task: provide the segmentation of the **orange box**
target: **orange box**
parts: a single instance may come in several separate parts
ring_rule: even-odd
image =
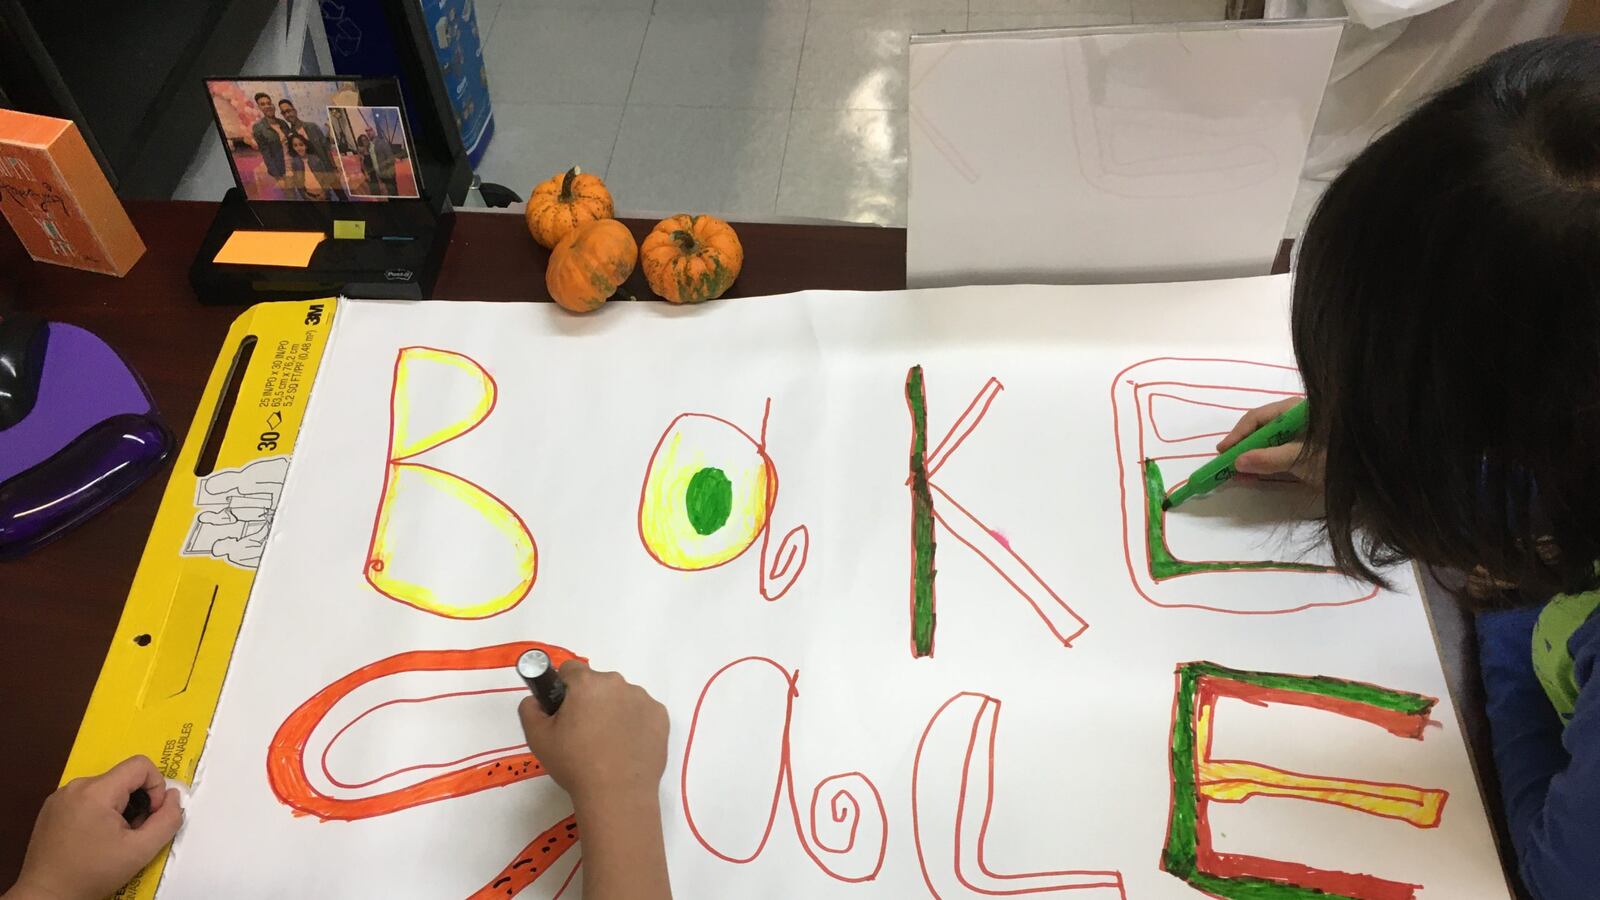
[[[119,276],[125,275],[145,252],[145,246],[73,121],[0,109],[0,209],[34,260]]]

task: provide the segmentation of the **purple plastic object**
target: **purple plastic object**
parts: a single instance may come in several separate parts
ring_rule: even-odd
[[[155,472],[172,450],[173,442],[141,380],[107,344],[83,329],[59,323],[42,323],[11,317],[0,321],[0,397],[17,420],[0,415],[0,559],[17,556],[48,542],[104,508]]]

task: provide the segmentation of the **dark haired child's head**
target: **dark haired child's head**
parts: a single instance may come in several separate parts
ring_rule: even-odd
[[[1304,233],[1294,278],[1293,338],[1311,409],[1308,448],[1326,453],[1326,525],[1337,560],[1344,570],[1377,580],[1371,566],[1405,558],[1471,571],[1475,566],[1532,594],[1593,587],[1600,553],[1600,35],[1568,35],[1509,47],[1427,102],[1367,148],[1327,190]]]

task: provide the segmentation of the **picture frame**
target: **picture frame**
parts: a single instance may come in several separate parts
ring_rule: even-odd
[[[424,188],[414,140],[405,113],[398,82],[392,78],[346,78],[249,76],[236,78],[207,78],[205,82],[217,129],[237,185],[250,201],[279,202],[381,202],[394,199],[420,199]]]

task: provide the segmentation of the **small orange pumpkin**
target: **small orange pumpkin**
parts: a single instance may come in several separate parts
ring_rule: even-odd
[[[633,271],[638,255],[638,246],[626,226],[614,219],[602,219],[583,223],[572,231],[553,248],[546,272],[546,287],[554,301],[567,310],[580,313],[593,311],[611,297]]]
[[[736,233],[728,223],[708,215],[693,216],[680,214],[659,222],[643,242],[641,250],[642,264],[646,278],[653,291],[671,303],[696,303],[720,297],[739,275],[744,257],[743,249]]]
[[[576,166],[562,174],[558,174],[535,187],[526,205],[526,220],[532,236],[541,246],[550,249],[575,228],[584,222],[613,218],[614,208],[612,196],[599,177],[584,173]]]

